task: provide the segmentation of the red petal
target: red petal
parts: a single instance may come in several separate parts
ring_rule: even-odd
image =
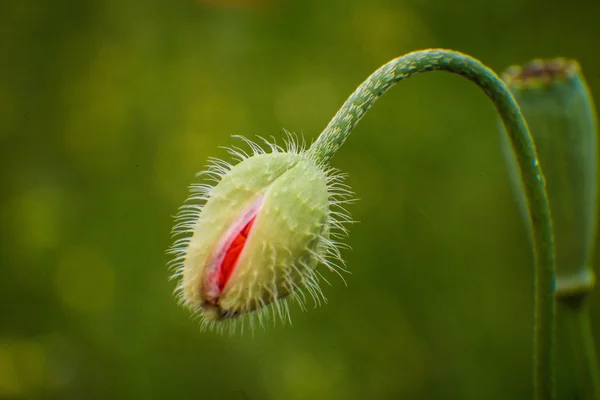
[[[244,247],[251,228],[256,217],[253,217],[236,236],[227,250],[219,269],[219,290],[222,290],[228,281],[235,267],[237,261]]]

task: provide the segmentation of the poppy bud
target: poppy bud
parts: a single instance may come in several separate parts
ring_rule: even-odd
[[[255,153],[250,156],[238,150],[229,150],[242,161],[234,166],[215,159],[212,167],[202,174],[216,181],[216,185],[198,184],[191,186],[192,195],[181,209],[174,232],[183,236],[173,245],[175,276],[180,280],[176,290],[183,304],[194,311],[199,311],[203,324],[211,327],[253,311],[258,311],[259,321],[267,305],[272,304],[272,314],[277,313],[282,320],[290,318],[286,302],[280,302],[290,294],[303,305],[306,297],[301,289],[305,289],[318,305],[324,298],[319,285],[318,265],[322,264],[334,271],[341,269],[333,260],[341,261],[337,243],[332,240],[332,228],[343,228],[342,223],[349,220],[346,214],[331,209],[342,202],[350,194],[340,182],[340,175],[330,170],[326,170],[294,145],[289,145],[287,151],[278,146],[270,144],[271,152],[266,154],[258,145],[247,141]],[[335,216],[340,216],[343,221],[337,221]]]

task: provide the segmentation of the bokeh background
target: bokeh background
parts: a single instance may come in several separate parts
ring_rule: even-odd
[[[232,134],[282,137],[284,128],[313,141],[351,91],[376,68],[395,56],[424,47],[448,47],[470,53],[497,70],[538,57],[568,56],[580,60],[594,96],[600,100],[599,2],[544,0],[343,0],[321,1],[299,0],[128,0],[5,0],[0,3],[0,399],[290,399],[531,399],[532,255],[504,165],[493,107],[480,90],[460,77],[439,73],[420,76],[398,85],[373,108],[332,162],[345,173],[361,201],[348,207],[356,220],[344,256],[352,272],[345,285],[334,275],[325,290],[329,304],[306,312],[292,306],[294,327],[280,325],[232,338],[199,331],[198,323],[174,301],[166,266],[172,217],[187,195],[187,187],[210,156],[228,158],[221,146],[235,144]],[[574,399],[572,365],[559,362],[560,398]],[[593,316],[600,317],[600,296],[591,297]],[[600,336],[600,322],[592,321]]]

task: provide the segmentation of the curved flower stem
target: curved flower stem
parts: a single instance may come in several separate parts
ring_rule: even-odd
[[[534,144],[527,125],[515,100],[507,87],[494,72],[472,57],[455,51],[440,49],[429,49],[410,53],[390,61],[377,70],[355,90],[308,151],[309,155],[318,163],[325,163],[330,160],[374,102],[398,82],[417,73],[440,70],[462,75],[479,86],[493,102],[502,120],[510,140],[518,162],[527,200],[529,215],[532,224],[535,262],[534,275],[534,391],[536,400],[554,399],[554,339],[555,317],[554,283],[555,267],[554,242],[551,218],[543,174],[539,165]]]

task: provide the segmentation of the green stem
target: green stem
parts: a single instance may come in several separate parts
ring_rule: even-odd
[[[531,130],[539,159],[544,172],[547,192],[552,213],[556,258],[555,295],[557,303],[557,321],[564,321],[568,328],[573,358],[578,368],[577,375],[579,385],[572,398],[600,400],[598,368],[587,307],[587,299],[593,290],[596,279],[592,264],[597,222],[597,158],[597,122],[593,100],[579,65],[575,60],[558,58],[545,60],[537,59],[523,65],[510,67],[502,77],[518,102]],[[512,153],[507,152],[507,161],[513,178],[516,174],[516,164]],[[521,186],[517,184],[516,191],[520,206],[524,205]],[[561,365],[563,370],[573,369],[571,365]],[[557,342],[557,349],[566,347]]]
[[[568,328],[569,340],[572,346],[572,350],[578,372],[579,388],[578,396],[582,399],[593,400],[600,400],[600,367],[596,355],[596,348],[591,323],[589,309],[587,302],[587,295],[583,294],[570,297],[562,297],[558,299],[560,312],[563,317]]]
[[[587,384],[590,388],[589,392],[591,395],[590,399],[600,400],[600,368],[596,356],[596,351],[589,313],[587,306],[581,306],[577,311],[577,317],[580,336],[581,346],[582,347],[581,354],[584,359],[587,373],[586,375],[588,380]]]
[[[440,70],[462,75],[479,86],[493,102],[503,122],[516,155],[525,189],[529,213],[532,224],[535,262],[534,275],[534,393],[537,400],[554,399],[554,340],[555,318],[554,283],[555,269],[554,242],[550,212],[543,175],[537,157],[534,144],[526,123],[517,104],[509,90],[496,74],[477,60],[459,52],[440,49],[430,49],[410,53],[395,59],[382,66],[355,90],[308,151],[309,155],[318,163],[326,163],[330,160],[374,102],[398,82],[418,73]]]

